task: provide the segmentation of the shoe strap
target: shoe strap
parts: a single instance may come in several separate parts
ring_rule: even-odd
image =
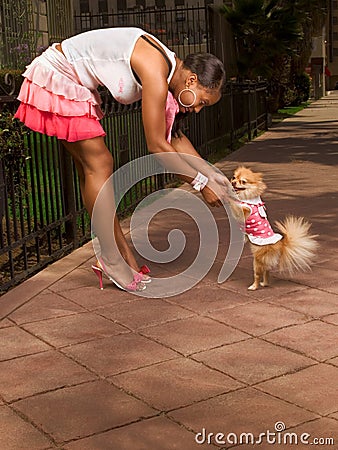
[[[141,274],[137,273],[138,274],[134,274],[133,279],[133,281],[126,286],[127,289],[131,291],[136,291],[138,287],[138,285],[142,280],[143,276]]]
[[[134,281],[137,283],[141,282],[143,279],[143,274],[141,273],[136,273],[135,275],[134,273],[133,280]]]

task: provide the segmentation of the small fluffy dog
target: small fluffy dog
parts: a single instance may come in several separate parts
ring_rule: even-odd
[[[292,274],[296,271],[309,269],[311,260],[317,247],[314,235],[309,235],[310,224],[302,217],[287,216],[283,222],[275,222],[277,230],[281,233],[274,232],[267,218],[266,209],[261,197],[266,188],[261,173],[256,173],[245,167],[240,167],[235,170],[231,183],[237,194],[239,202],[231,202],[231,208],[235,218],[241,222],[245,221],[245,232],[250,244],[252,253],[254,257],[254,282],[249,286],[248,290],[255,290],[260,286],[269,286],[269,271],[276,268],[280,271]]]

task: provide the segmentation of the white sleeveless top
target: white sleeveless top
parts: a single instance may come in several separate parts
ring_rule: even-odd
[[[82,85],[93,91],[100,85],[106,86],[117,101],[124,104],[129,104],[139,100],[142,96],[142,87],[136,79],[131,68],[130,59],[136,42],[141,35],[148,35],[157,42],[163,49],[172,64],[172,68],[167,79],[169,83],[173,75],[176,64],[175,54],[166,47],[155,37],[138,28],[111,28],[88,31],[62,41],[62,49],[66,58],[74,68]]]

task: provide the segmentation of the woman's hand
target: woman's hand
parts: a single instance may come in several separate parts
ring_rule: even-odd
[[[203,188],[201,192],[202,195],[206,203],[213,207],[218,207],[222,206],[222,203],[219,196],[217,195],[213,189],[208,186],[209,184],[208,182],[208,185]]]
[[[211,206],[215,206],[217,207],[222,206],[222,203],[226,202],[226,203],[232,200],[237,200],[236,194],[230,182],[225,175],[221,173],[215,172],[209,175],[209,180],[207,184],[201,192],[205,201]]]
[[[214,171],[213,173],[209,175],[209,180],[210,182],[214,182],[226,189],[228,193],[228,196],[234,199],[237,199],[236,193],[232,185],[228,179],[223,173]]]

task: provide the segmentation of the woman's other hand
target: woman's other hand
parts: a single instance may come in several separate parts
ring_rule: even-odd
[[[232,200],[237,200],[236,194],[230,182],[226,176],[220,173],[215,172],[209,176],[209,180],[207,184],[201,192],[205,201],[211,206],[220,207],[224,202],[226,203]]]

